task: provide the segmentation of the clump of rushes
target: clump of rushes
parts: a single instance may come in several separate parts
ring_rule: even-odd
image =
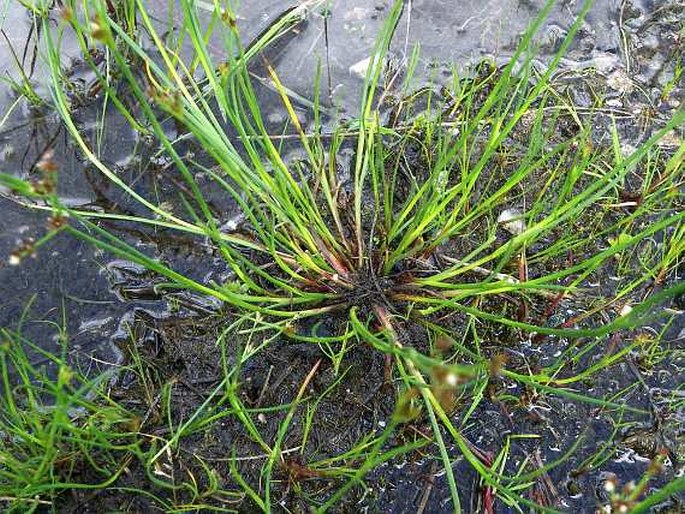
[[[61,356],[49,353],[23,335],[20,328],[14,331],[0,329],[0,456],[0,502],[4,512],[25,512],[46,511],[64,491],[102,489],[114,484],[130,463],[139,459],[141,455],[138,430],[139,420],[108,397],[107,390],[111,372],[92,378],[87,378],[67,363],[68,345],[65,331],[59,330],[57,335],[62,347]],[[38,360],[43,361],[41,365],[32,364]],[[72,476],[80,477],[76,483]]]
[[[373,50],[363,92],[359,119],[324,135],[316,90],[313,110],[316,129],[310,134],[300,125],[288,91],[269,64],[265,65],[288,113],[306,159],[288,163],[266,127],[248,66],[253,58],[296,23],[307,5],[290,11],[248,48],[241,47],[235,15],[226,10],[204,31],[194,2],[182,0],[183,30],[195,53],[188,61],[158,33],[142,2],[130,1],[140,37],[130,35],[131,19],[120,25],[104,1],[66,2],[73,13],[56,30],[46,18],[47,52],[52,73],[54,102],[71,135],[89,161],[144,209],[148,216],[68,211],[75,221],[64,229],[167,277],[169,288],[183,288],[218,298],[233,308],[241,327],[250,326],[250,338],[264,335],[262,344],[252,343],[238,362],[244,362],[280,334],[292,340],[321,345],[338,366],[350,342],[363,343],[384,354],[402,388],[395,417],[348,481],[319,507],[326,511],[373,468],[393,428],[425,412],[430,423],[449,485],[454,511],[461,509],[453,465],[455,447],[477,471],[492,503],[495,496],[510,505],[533,505],[525,493],[536,473],[503,474],[504,453],[492,461],[470,443],[460,430],[478,406],[488,382],[503,377],[533,390],[618,409],[619,405],[571,391],[571,386],[620,361],[633,347],[623,346],[578,369],[583,355],[610,334],[639,326],[657,305],[684,290],[683,284],[665,289],[663,280],[681,260],[683,210],[677,210],[682,183],[683,144],[668,156],[658,146],[659,139],[685,120],[682,110],[629,155],[622,155],[618,131],[611,131],[608,144],[596,144],[589,120],[561,101],[553,89],[554,70],[579,27],[588,3],[546,69],[535,69],[531,41],[554,3],[549,1],[523,37],[509,64],[499,69],[483,64],[471,80],[456,79],[442,92],[426,90],[398,99],[385,125],[380,112],[388,106],[377,98],[387,52],[404,3],[395,1]],[[106,63],[91,62],[104,96],[142,133],[153,134],[185,183],[180,215],[136,189],[102,161],[73,118],[59,45],[64,30],[73,31],[87,60],[95,47],[106,54]],[[96,224],[98,218],[121,220],[192,234],[210,240],[233,270],[233,279],[225,283],[200,283],[141,253]],[[495,337],[541,344],[546,336],[570,342],[560,358],[539,369],[522,372],[509,367],[505,356],[488,354],[487,344]],[[276,441],[268,444],[235,396],[231,401],[248,433],[268,454],[260,490],[235,472],[236,481],[261,509],[271,510],[271,479],[293,411],[289,412]],[[640,263],[608,294],[559,322],[557,311],[566,301],[581,302],[587,284],[632,258]],[[225,232],[195,179],[200,171],[240,207],[245,221],[237,231]],[[214,163],[188,161],[163,123],[170,115]],[[224,42],[226,62],[213,61],[206,42],[212,37]],[[641,190],[640,202],[626,210],[620,200],[630,186]],[[454,410],[457,392],[477,390],[468,408]],[[148,463],[149,467],[182,437],[183,426]],[[556,127],[561,118],[573,120],[571,134],[561,138]],[[348,167],[338,157],[342,148],[351,148],[354,156]],[[183,427],[195,422],[211,405],[208,399]],[[658,251],[641,245],[666,233]]]

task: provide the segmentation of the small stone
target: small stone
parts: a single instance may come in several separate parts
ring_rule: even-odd
[[[681,138],[672,130],[665,134],[657,143],[658,146],[662,148],[678,148],[683,142],[682,138]]]
[[[284,123],[287,119],[287,114],[281,111],[274,111],[267,115],[267,120],[269,123],[278,124]]]
[[[360,7],[356,7],[346,12],[343,16],[343,21],[361,21],[370,17],[372,12],[372,9]]]
[[[627,157],[631,155],[636,152],[636,147],[627,143],[621,144],[620,151],[620,152],[623,157]]]
[[[452,373],[448,373],[445,378],[445,381],[448,386],[452,387],[456,387],[458,384],[458,378],[456,374]]]
[[[610,74],[607,78],[607,85],[612,89],[622,94],[628,93],[634,90],[635,86],[632,79],[628,75],[625,71],[619,69]]]
[[[502,225],[504,229],[514,235],[518,235],[522,233],[526,230],[526,224],[523,218],[523,213],[518,209],[513,208],[509,209],[505,209],[497,218],[497,222]]]
[[[366,74],[371,62],[371,58],[368,57],[349,67],[349,72],[351,75],[355,75],[361,78],[365,78]]]

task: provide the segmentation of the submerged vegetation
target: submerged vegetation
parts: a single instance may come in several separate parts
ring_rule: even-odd
[[[640,384],[635,378],[604,389],[604,377],[638,355],[641,367],[656,367],[666,352],[660,343],[677,311],[669,303],[685,291],[677,279],[685,247],[683,196],[683,144],[662,145],[685,120],[681,109],[627,152],[616,122],[597,109],[578,110],[561,92],[554,73],[581,24],[585,8],[544,70],[536,64],[535,36],[553,2],[548,2],[504,67],[480,62],[466,78],[455,73],[449,87],[412,89],[418,50],[409,59],[403,74],[391,74],[385,62],[404,3],[392,4],[368,65],[358,118],[343,123],[325,118],[317,76],[307,125],[293,96],[261,52],[299,22],[305,7],[290,10],[248,47],[242,45],[234,11],[219,3],[204,28],[194,1],[180,1],[183,23],[177,34],[160,31],[141,2],[71,1],[58,11],[35,8],[52,82],[52,103],[85,160],[124,195],[103,210],[81,210],[63,205],[55,190],[60,165],[47,153],[37,165],[42,177],[32,182],[4,174],[0,180],[32,207],[52,212],[47,236],[17,249],[11,258],[16,265],[58,233],[70,233],[156,274],[155,292],[172,296],[182,290],[220,300],[222,308],[163,337],[170,366],[157,363],[133,326],[125,364],[116,376],[85,377],[69,368],[67,336],[61,356],[47,355],[60,369],[54,380],[32,365],[23,348],[44,353],[15,330],[3,330],[0,499],[11,512],[82,504],[123,493],[116,509],[156,508],[174,512],[356,509],[356,502],[380,502],[382,485],[370,486],[367,480],[387,467],[427,459],[446,485],[450,511],[467,511],[465,490],[486,513],[502,503],[520,512],[564,510],[548,475],[574,457],[584,436],[565,440],[556,460],[526,450],[528,443],[542,437],[529,422],[517,427],[515,410],[538,418],[554,398],[612,420],[614,434],[651,415],[644,402],[631,403]],[[83,129],[78,110],[89,102],[100,102],[102,117],[122,116],[166,165],[156,187],[128,181],[98,153],[103,132]],[[651,481],[685,458],[663,442],[657,444],[642,480],[625,486],[607,478],[605,507],[641,513],[685,487],[680,477],[651,492]],[[202,281],[147,252],[130,236],[132,226],[154,241],[176,232],[195,239],[226,267],[225,281]],[[275,136],[262,109],[253,67],[262,66],[288,115],[288,124]],[[76,37],[93,80],[88,91],[77,90],[60,47],[65,31]],[[512,426],[493,448],[478,447],[479,414],[486,405],[497,407]],[[181,342],[195,338],[209,347],[190,347],[196,362],[215,364],[210,379],[172,368]],[[615,449],[610,442],[576,462],[577,476],[599,469]],[[373,405],[356,405],[374,415],[350,414],[343,398],[358,386],[372,391]],[[229,199],[240,213],[233,217],[215,207],[217,194]],[[269,383],[278,358],[288,369],[275,386]],[[213,59],[209,42],[223,44],[225,61]],[[92,490],[66,499],[65,491]]]

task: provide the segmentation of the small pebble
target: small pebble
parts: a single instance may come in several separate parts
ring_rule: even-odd
[[[365,78],[368,69],[372,58],[368,57],[349,67],[349,72],[351,75],[355,75],[361,78]]]
[[[502,225],[504,229],[514,235],[518,235],[522,233],[526,230],[526,224],[523,218],[523,214],[519,209],[511,208],[503,211],[497,218],[497,222]]]

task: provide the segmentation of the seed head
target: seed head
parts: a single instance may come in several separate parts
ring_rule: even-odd
[[[36,164],[36,168],[41,171],[45,173],[51,173],[56,172],[59,168],[57,164],[54,159],[54,151],[52,148],[48,148],[41,154],[40,158]]]

